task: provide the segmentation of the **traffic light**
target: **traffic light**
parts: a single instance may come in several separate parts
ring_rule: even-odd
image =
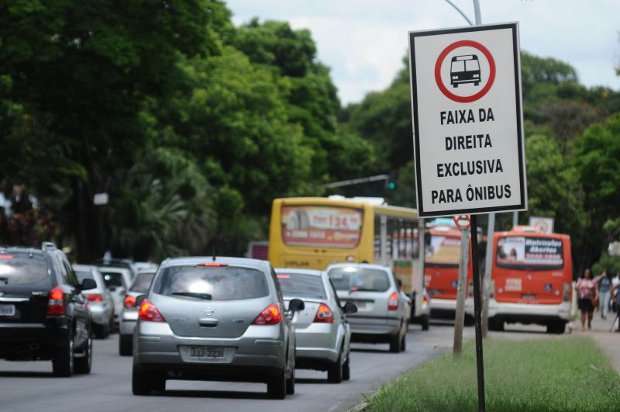
[[[397,189],[397,177],[395,173],[390,173],[388,178],[386,181],[385,186],[386,190],[391,191],[393,191]]]

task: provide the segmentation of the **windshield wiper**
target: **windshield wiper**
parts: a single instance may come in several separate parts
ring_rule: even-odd
[[[206,300],[212,300],[212,295],[207,293],[186,292],[174,292],[170,295],[176,296],[180,296],[191,297]]]

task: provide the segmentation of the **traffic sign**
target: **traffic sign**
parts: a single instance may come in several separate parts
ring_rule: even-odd
[[[527,198],[522,123],[520,66],[517,23],[409,33],[416,186],[419,216],[441,216],[527,209]]]
[[[460,230],[464,230],[469,229],[470,223],[470,217],[467,215],[457,215],[453,217],[453,220],[456,225]]]

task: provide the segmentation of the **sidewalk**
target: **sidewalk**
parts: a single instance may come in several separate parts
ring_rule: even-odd
[[[575,328],[573,331],[574,334],[582,334],[586,336],[591,336],[597,343],[610,360],[611,364],[618,373],[620,373],[620,333],[616,332],[617,326],[614,328],[614,332],[610,332],[611,325],[616,315],[615,313],[610,313],[607,318],[607,320],[602,320],[599,313],[595,312],[592,324],[592,331],[582,332],[579,320],[575,321]]]

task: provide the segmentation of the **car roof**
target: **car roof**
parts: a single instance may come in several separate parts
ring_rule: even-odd
[[[321,271],[312,269],[290,268],[275,268],[276,273],[297,274],[301,274],[317,276],[320,276],[324,273]]]
[[[160,267],[185,266],[197,265],[207,263],[220,263],[233,266],[240,266],[257,269],[263,271],[270,271],[270,265],[268,261],[248,258],[229,257],[207,256],[196,256],[194,257],[186,257],[170,258],[161,263]]]
[[[10,246],[0,246],[0,253],[17,253],[15,252],[24,253],[39,254],[41,255],[49,251],[30,247]]]
[[[383,270],[387,272],[390,272],[390,268],[382,265],[377,264],[361,263],[336,263],[338,264],[333,264],[329,266],[326,270],[327,272],[329,269],[345,267],[363,268]]]
[[[94,271],[99,269],[96,266],[92,265],[77,264],[73,264],[72,266],[74,270],[85,271]]]

